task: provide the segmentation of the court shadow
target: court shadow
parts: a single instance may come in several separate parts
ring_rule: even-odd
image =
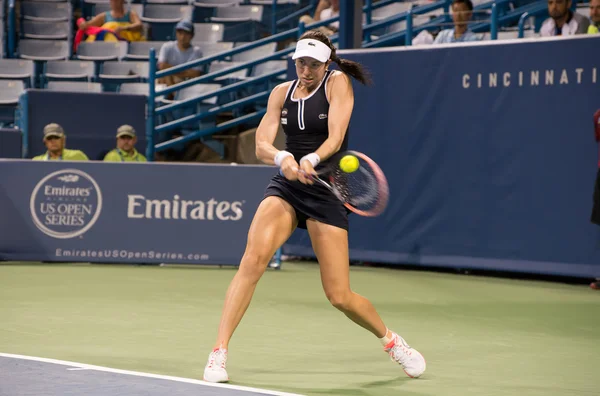
[[[342,387],[332,388],[310,388],[310,385],[302,388],[292,387],[287,387],[284,391],[310,395],[327,395],[350,396],[370,396],[374,394],[380,395],[387,394],[391,395],[397,393],[399,388],[412,381],[427,381],[427,379],[412,379],[402,375],[397,377],[383,380],[355,384],[351,384],[346,388]],[[248,383],[238,384],[231,382],[235,385],[240,385],[249,386],[266,389],[272,388],[272,384]],[[422,393],[414,392],[408,392],[402,389],[402,396],[422,396]]]

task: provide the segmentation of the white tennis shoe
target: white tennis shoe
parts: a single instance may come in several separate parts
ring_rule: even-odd
[[[226,369],[227,353],[227,349],[217,348],[210,353],[207,364],[204,371],[204,381],[215,383],[225,382],[229,381],[228,375]]]
[[[426,368],[426,362],[422,354],[415,349],[409,346],[403,338],[397,334],[393,333],[392,341],[385,346],[384,349],[390,356],[391,360],[401,365],[405,373],[412,378],[418,378],[423,374]]]

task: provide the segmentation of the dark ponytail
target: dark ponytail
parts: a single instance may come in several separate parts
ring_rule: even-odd
[[[330,59],[338,65],[342,72],[349,75],[364,85],[369,85],[372,81],[369,74],[366,70],[360,63],[338,57],[336,53],[336,49],[325,34],[318,30],[311,30],[304,33],[300,38],[300,40],[305,39],[314,39],[320,41],[329,47],[331,51]]]

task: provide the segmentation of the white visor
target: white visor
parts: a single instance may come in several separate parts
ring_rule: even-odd
[[[325,44],[320,41],[312,39],[303,39],[298,42],[292,59],[296,60],[295,59],[303,57],[310,57],[324,63],[328,61],[330,57],[331,53],[331,49]]]

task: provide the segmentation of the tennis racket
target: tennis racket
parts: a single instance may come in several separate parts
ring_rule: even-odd
[[[337,154],[331,159],[329,164],[318,171],[316,175],[306,175],[311,179],[327,188],[351,211],[361,216],[372,217],[380,215],[387,206],[389,195],[389,187],[384,173],[374,161],[364,154],[356,151],[346,151]],[[345,172],[340,167],[340,159],[348,155],[356,157],[358,161],[358,168],[352,172]]]

